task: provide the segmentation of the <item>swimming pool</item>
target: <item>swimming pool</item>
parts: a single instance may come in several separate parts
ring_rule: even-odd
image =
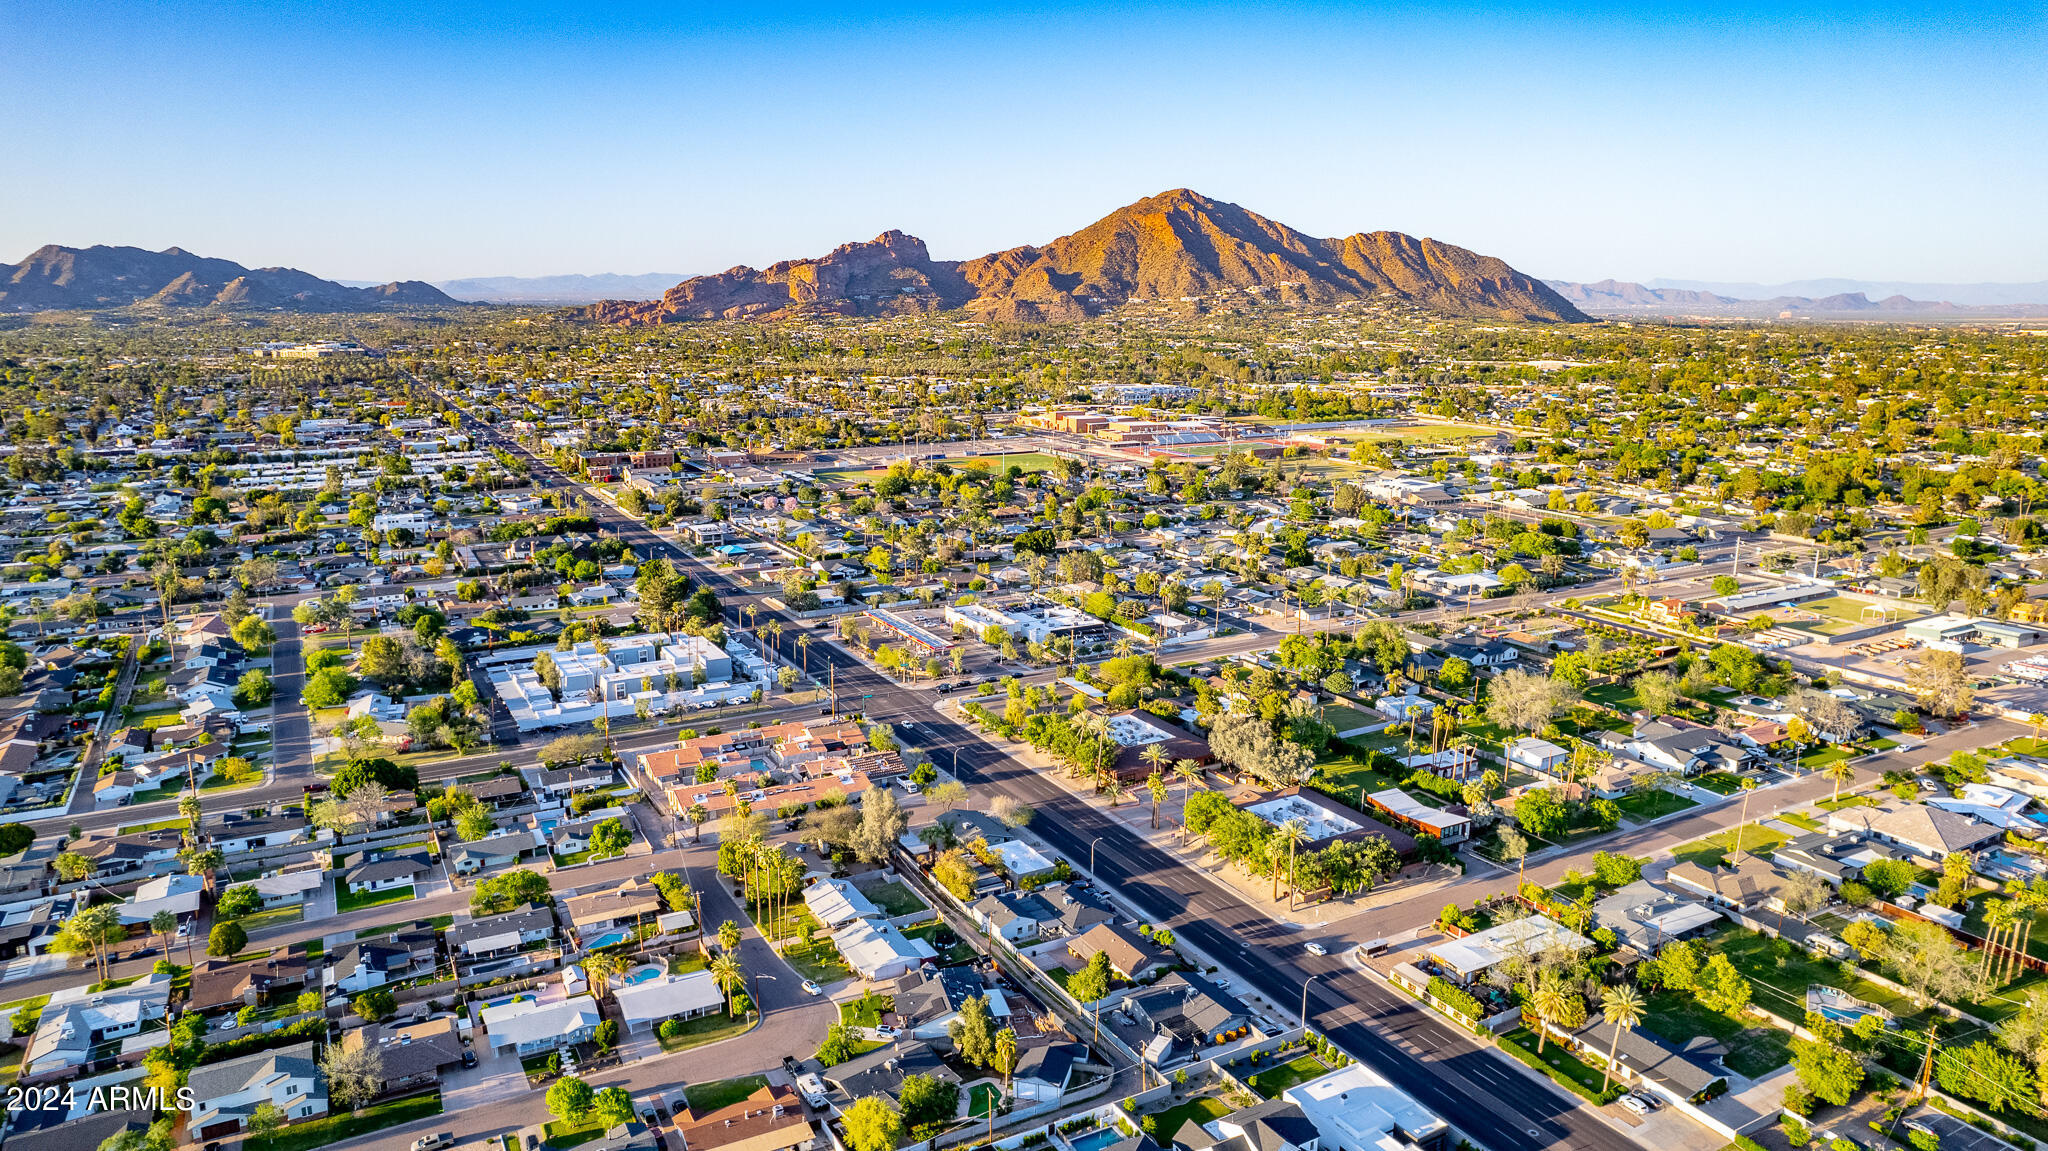
[[[596,950],[626,942],[630,937],[626,931],[614,930],[607,933],[590,942],[586,948],[590,950]]]
[[[535,1002],[535,997],[532,993],[522,992],[486,1001],[484,1005],[487,1008],[494,1008],[521,1002]]]
[[[622,984],[633,985],[657,978],[665,974],[663,968],[655,965],[643,965],[620,977]]]
[[[1100,1128],[1084,1135],[1068,1138],[1068,1142],[1075,1151],[1099,1151],[1118,1141],[1122,1138],[1114,1128]]]

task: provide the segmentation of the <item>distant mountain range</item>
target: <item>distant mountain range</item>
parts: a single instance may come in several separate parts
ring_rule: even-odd
[[[15,265],[0,264],[0,312],[127,308],[281,308],[294,311],[361,311],[391,306],[452,305],[455,301],[431,285],[415,280],[366,287],[351,287],[290,268],[250,269],[231,261],[198,256],[175,247],[157,253],[142,248],[98,245],[83,249],[47,245]]]
[[[652,273],[628,275],[606,273],[591,275],[570,274],[534,277],[483,277],[438,281],[433,285],[459,301],[489,303],[539,305],[582,305],[608,299],[649,298],[660,294],[687,277],[681,273]]]
[[[1584,321],[1587,317],[1550,287],[1499,260],[1440,242],[1392,232],[1362,233],[1339,239],[1314,238],[1237,206],[1179,188],[1129,205],[1066,237],[961,261],[933,260],[921,240],[897,230],[870,241],[844,245],[823,256],[690,278],[668,289],[658,301],[601,301],[583,314],[602,323],[643,324],[715,319],[779,319],[809,314],[882,315],[960,309],[989,320],[1060,321],[1083,318],[1132,301],[1194,302],[1238,292],[1260,299],[1315,303],[1374,298],[1402,300],[1443,315],[1516,321]]]
[[[1598,315],[1635,315],[1643,317],[1873,319],[1952,319],[2048,316],[2048,304],[2029,302],[2025,297],[2048,301],[2048,285],[1918,285],[1926,289],[1958,288],[1962,294],[1978,300],[2001,294],[2020,298],[2000,303],[1959,303],[1949,299],[1925,300],[1894,293],[1873,301],[1867,288],[1852,288],[1820,296],[1781,294],[1765,296],[1738,296],[1698,287],[1654,286],[1673,282],[1660,280],[1651,285],[1609,279],[1589,284],[1549,279],[1546,284],[1583,311]],[[1855,285],[1854,281],[1821,280],[1805,282],[1812,286]],[[1719,285],[1728,288],[1768,291],[1763,285]]]

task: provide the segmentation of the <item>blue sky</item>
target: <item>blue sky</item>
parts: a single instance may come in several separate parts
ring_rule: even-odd
[[[1775,3],[1224,5],[407,5],[343,3],[0,4],[0,131],[10,172],[0,183],[0,261],[47,243],[165,246],[354,280],[580,272],[702,272],[804,255],[901,227],[953,259],[1052,238],[1146,194],[1186,185],[1322,236],[1393,228],[1492,253],[1537,276],[1780,280],[1829,275],[1951,281],[2048,279],[2048,7],[2035,4]]]

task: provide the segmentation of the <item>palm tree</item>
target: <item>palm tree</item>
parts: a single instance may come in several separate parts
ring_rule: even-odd
[[[784,631],[784,625],[779,621],[771,620],[763,629],[770,637],[774,641],[777,655],[780,656],[780,639]]]
[[[1290,895],[1298,895],[1298,889],[1294,877],[1294,869],[1296,850],[1299,844],[1308,840],[1309,836],[1304,823],[1300,818],[1286,820],[1276,829],[1277,837],[1286,843],[1288,851],[1289,877]],[[1277,901],[1278,875],[1276,869],[1274,897]]]
[[[727,995],[729,1004],[729,1016],[737,1017],[737,1003],[736,992],[743,986],[745,978],[744,969],[733,954],[725,951],[710,963],[709,969],[715,981]]]
[[[587,955],[582,961],[585,973],[596,990],[595,999],[601,1003],[609,991],[609,981],[614,975],[621,974],[625,965],[621,958],[609,953],[599,952]]]
[[[1849,759],[1845,758],[1829,763],[1824,770],[1825,775],[1835,782],[1835,790],[1831,802],[1839,802],[1841,786],[1854,777],[1854,769]]]
[[[1193,790],[1202,786],[1203,774],[1199,763],[1189,758],[1177,759],[1174,765],[1174,776],[1183,783],[1182,800],[1182,823],[1185,828],[1187,800]]]
[[[1989,978],[1993,969],[2003,959],[1999,954],[1999,941],[2004,934],[2016,928],[2018,921],[2017,900],[1986,899],[1983,909],[1983,917],[1987,941],[1980,967],[1980,978]]]
[[[797,637],[796,642],[802,661],[804,674],[808,677],[808,654],[812,641],[809,635],[800,633]]]
[[[187,824],[182,833],[185,842],[188,846],[196,841],[198,837],[203,813],[201,802],[196,795],[186,794],[178,800],[178,811]]]
[[[1632,1028],[1641,1021],[1644,1013],[1644,999],[1634,986],[1624,984],[1605,989],[1602,995],[1602,1011],[1604,1020],[1615,1028],[1603,1074],[1602,1094],[1606,1092],[1616,1060],[1619,1036],[1624,1028]]]
[[[1555,978],[1545,978],[1537,986],[1530,997],[1528,1007],[1537,1017],[1538,1054],[1542,1054],[1547,1042],[1547,1024],[1558,1022],[1565,1018],[1569,1010],[1568,998],[1571,993],[1562,988]]]
[[[176,913],[166,910],[160,910],[153,914],[149,922],[150,930],[159,937],[163,951],[168,957],[171,947],[171,934],[176,930],[178,919]]]
[[[704,823],[710,819],[710,810],[703,803],[694,803],[685,812],[686,817],[693,826],[693,843],[701,843],[701,829]]]

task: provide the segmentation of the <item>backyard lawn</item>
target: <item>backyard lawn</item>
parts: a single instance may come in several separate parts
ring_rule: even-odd
[[[893,997],[868,993],[855,1000],[839,1004],[841,1022],[852,1026],[873,1027],[879,1025],[882,1015],[893,1009],[894,1003]]]
[[[971,1093],[968,1112],[971,1117],[986,1118],[994,1107],[1000,1102],[1000,1092],[994,1085],[984,1083],[974,1085]]]
[[[1348,754],[1333,757],[1318,764],[1312,786],[1354,806],[1360,805],[1365,792],[1390,789],[1399,786],[1399,780],[1368,767],[1360,757]]]
[[[1908,997],[1860,976],[1853,967],[1833,961],[1818,960],[1781,940],[1772,940],[1746,928],[1735,928],[1713,937],[1709,944],[1727,956],[1736,970],[1755,983],[1775,989],[1777,994],[1760,990],[1754,1005],[1795,1022],[1804,1018],[1806,989],[1815,984],[1836,987],[1860,999],[1886,1008],[1903,1021],[1920,1014],[1920,1007]]]
[[[594,1111],[581,1119],[573,1121],[551,1120],[544,1126],[544,1139],[546,1145],[559,1151],[586,1143],[604,1136],[608,1129],[604,1121]]]
[[[957,964],[969,962],[974,958],[974,951],[967,943],[958,939],[956,934],[955,941],[951,946],[940,951],[938,963],[942,965]],[[936,950],[940,947],[934,939],[943,925],[936,920],[931,923],[901,932],[907,938],[922,939],[931,944]]]
[[[1269,1100],[1277,1098],[1287,1089],[1325,1074],[1331,1070],[1328,1064],[1313,1054],[1305,1054],[1289,1062],[1269,1068],[1252,1075],[1247,1081],[1248,1085],[1262,1097]]]
[[[1789,1062],[1790,1033],[1774,1027],[1748,1027],[1737,1019],[1702,1006],[1693,996],[1662,991],[1649,997],[1642,1027],[1666,1040],[1681,1046],[1702,1034],[1720,1041],[1729,1052],[1723,1062],[1732,1070],[1749,1078],[1757,1078]]]
[[[337,913],[346,913],[361,909],[412,900],[416,896],[413,885],[382,891],[356,891],[344,882],[337,880]]]
[[[1617,801],[1617,805],[1628,818],[1641,822],[1651,820],[1696,806],[1696,802],[1688,798],[1657,789],[1651,789],[1630,794]]]
[[[686,1087],[685,1094],[692,1109],[699,1113],[720,1109],[742,1101],[768,1084],[765,1074],[740,1077],[700,1083]]]
[[[1190,1121],[1200,1125],[1232,1113],[1233,1109],[1219,1099],[1209,1096],[1203,1096],[1146,1117],[1154,1121],[1156,1142],[1168,1143],[1178,1131]]]
[[[1737,831],[1741,836],[1741,849],[1744,854],[1766,858],[1791,838],[1784,833],[1756,822],[1741,827],[1725,830],[1681,846],[1672,852],[1676,859],[1693,861],[1704,867],[1724,866],[1734,849]]]
[[[270,1138],[245,1140],[243,1146],[250,1151],[307,1151],[361,1135],[441,1113],[443,1109],[439,1091],[370,1105],[358,1112],[300,1122],[284,1128]]]
[[[927,909],[926,904],[920,899],[902,882],[890,881],[870,888],[862,889],[869,899],[888,916],[892,918],[913,914]]]

